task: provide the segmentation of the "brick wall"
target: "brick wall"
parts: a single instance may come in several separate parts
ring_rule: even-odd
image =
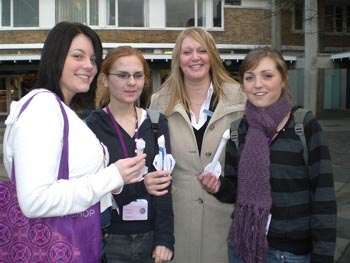
[[[225,17],[224,21],[225,21],[224,31],[211,31],[216,39],[217,43],[228,44],[266,44],[270,43],[270,18],[268,10],[246,9],[240,9],[226,8],[224,11]],[[130,43],[173,43],[181,30],[153,30],[149,29],[145,30],[136,30],[101,29],[96,30],[103,42]],[[17,31],[13,30],[9,31],[1,31],[0,38],[0,43],[4,44],[15,43],[43,43],[47,35],[48,31],[44,30],[23,30]]]
[[[319,12],[318,17],[319,24],[318,25],[319,41],[320,51],[323,52],[322,47],[345,48],[350,48],[350,34],[340,33],[324,33],[325,13],[325,7],[323,1],[318,1],[318,8]],[[289,10],[285,10],[282,14],[281,23],[281,31],[282,45],[289,46],[304,46],[304,32],[292,32],[292,12],[290,8]]]
[[[282,12],[281,17],[281,41],[282,45],[287,46],[304,46],[304,33],[302,32],[292,32],[292,14],[291,10],[287,10]]]
[[[34,43],[43,43],[46,38],[48,31],[44,30],[10,30],[12,31],[1,30],[0,37],[0,43],[3,44],[13,44]]]
[[[211,31],[215,38],[217,43],[222,44],[237,44],[260,45],[269,45],[271,42],[271,13],[269,10],[236,8],[224,8],[224,30],[219,30]],[[129,43],[173,43],[181,30],[151,30],[153,29],[140,30],[100,29],[96,32],[100,35],[102,42]],[[48,32],[47,30],[15,30],[7,31],[5,30],[0,33],[0,44],[25,43],[43,43]],[[291,19],[291,10],[287,10],[283,12],[281,19],[281,31],[282,45],[289,46],[304,46],[304,33],[296,33],[291,31],[292,24]],[[350,47],[350,35],[340,34],[336,35],[322,35],[321,38],[325,46],[340,47]],[[320,4],[320,15],[322,16],[324,6]]]
[[[226,8],[224,11],[225,29],[224,33],[217,32],[213,32],[214,36],[215,36],[218,43],[231,44],[238,44],[261,45],[270,44],[271,38],[271,18],[269,10],[250,9],[236,8]]]

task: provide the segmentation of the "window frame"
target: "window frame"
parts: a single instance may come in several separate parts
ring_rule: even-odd
[[[80,16],[86,19],[84,21],[72,19],[73,18],[64,18],[59,19],[58,14],[59,7],[58,9],[58,7],[59,1],[63,2],[63,4],[68,4],[66,3],[74,4],[70,1],[68,2],[64,0],[56,0],[55,1],[55,23],[58,23],[64,21],[78,22],[83,23],[89,26],[93,26],[96,27],[100,26],[99,2],[98,0],[83,0],[81,1],[84,6],[82,9],[85,9],[85,14]],[[97,10],[94,10],[95,14],[92,13],[93,8],[92,10],[91,6],[93,5],[92,2],[96,2],[94,6],[97,6]],[[97,24],[93,23],[92,20],[94,15],[95,15],[97,22]]]
[[[292,18],[291,20],[292,24],[292,32],[295,33],[304,33],[305,31],[305,14],[304,9],[305,5],[304,1],[298,1],[293,4]],[[300,17],[297,17],[297,5],[301,5],[301,18]],[[297,20],[300,20],[300,18],[302,22],[302,27],[301,29],[297,28],[296,27]]]
[[[119,0],[113,0],[114,2],[114,24],[109,23],[111,15],[110,8],[110,0],[106,0],[106,6],[105,10],[106,14],[106,26],[109,27],[114,28],[116,27],[122,29],[145,29],[149,28],[149,0],[143,0],[143,26],[139,27],[140,26],[120,26],[119,21],[118,11],[119,7]]]
[[[325,30],[325,34],[332,35],[339,35],[350,34],[350,4],[344,4],[330,3],[325,6],[325,26],[326,24]],[[340,15],[342,17],[337,17],[338,14],[337,9],[341,10]],[[326,26],[330,24],[332,24],[332,28],[330,29]],[[341,26],[337,26],[337,22],[341,21]],[[331,10],[331,14],[328,13],[327,10]],[[329,18],[330,14],[333,18]],[[338,32],[337,28],[341,28]]]
[[[192,1],[194,5],[194,25],[192,26],[196,26],[211,30],[222,30],[224,27],[224,6],[222,3],[220,8],[221,16],[220,26],[214,26],[214,11],[215,7],[213,5],[214,1],[210,1],[192,0]],[[199,13],[198,11],[200,7],[199,7],[198,3],[199,3],[202,2],[204,6],[203,7],[205,18],[202,25],[198,25],[199,17]],[[172,26],[170,27],[166,25],[167,23],[166,11],[164,13],[164,28],[167,30],[177,30],[186,28],[188,26],[180,27],[174,27]],[[164,10],[166,10],[166,4],[166,0],[164,0]]]
[[[8,9],[9,9],[8,15],[9,17],[9,21],[5,21],[10,23],[5,25],[3,23],[3,9],[2,4],[3,6],[3,0],[1,0],[0,3],[0,11],[1,9],[0,16],[0,28],[4,28],[23,29],[21,28],[27,29],[32,28],[36,28],[40,26],[40,0],[35,0],[38,8],[35,11],[37,12],[36,17],[37,17],[36,21],[34,20],[36,19],[32,18],[33,20],[32,21],[37,23],[35,24],[37,25],[24,26],[26,25],[16,26],[15,23],[15,9],[18,8],[18,3],[15,4],[14,1],[16,0],[9,0],[9,5]]]
[[[225,0],[224,3],[225,6],[240,6],[242,5],[242,1],[240,0]]]
[[[2,16],[1,0],[0,3],[0,28],[3,28],[7,30],[17,30],[21,29],[25,30],[44,29],[51,28],[60,21],[64,20],[77,21],[81,22],[95,29],[113,28],[133,30],[145,30],[162,28],[166,30],[183,30],[187,26],[179,27],[166,27],[165,0],[144,0],[144,10],[143,14],[144,24],[142,27],[121,27],[117,24],[118,20],[117,13],[115,17],[116,22],[112,23],[109,23],[109,0],[82,0],[80,4],[82,6],[74,10],[84,10],[84,15],[80,15],[77,11],[68,15],[64,12],[64,8],[61,8],[62,11],[57,11],[60,9],[55,7],[60,5],[59,0],[49,1],[36,0],[38,3],[38,10],[34,11],[38,13],[38,21],[35,26],[21,27],[14,27],[13,22],[3,25],[2,20],[6,21],[10,20],[6,16]],[[196,18],[195,25],[213,31],[219,31],[223,30],[225,25],[224,22],[225,19],[224,14],[225,5],[223,4],[219,7],[215,1],[205,0],[191,0],[190,2],[197,3],[201,6],[199,9],[197,4],[194,9]],[[11,9],[14,0],[3,0],[11,2]],[[111,0],[116,2],[117,5],[119,0]],[[6,9],[4,15],[9,13]],[[13,16],[12,12],[9,16]]]

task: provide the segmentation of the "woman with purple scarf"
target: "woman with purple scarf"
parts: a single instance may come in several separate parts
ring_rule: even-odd
[[[325,136],[320,125],[311,112],[307,113],[303,122],[306,141],[306,150],[295,130],[295,121],[293,113],[298,108],[293,106],[288,84],[287,66],[281,54],[276,50],[266,47],[252,50],[242,62],[239,73],[243,90],[247,96],[246,112],[238,127],[238,150],[234,141],[229,140],[226,147],[225,168],[225,177],[220,176],[218,181],[214,176],[200,174],[199,179],[207,191],[211,193],[220,201],[236,203],[228,238],[229,262],[236,263],[303,263],[312,262],[333,263],[336,237],[336,201],[329,149],[325,142]],[[305,164],[303,150],[308,151],[308,160]]]

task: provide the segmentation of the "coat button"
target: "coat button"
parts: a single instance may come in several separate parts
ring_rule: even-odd
[[[207,157],[209,157],[213,154],[210,152],[206,152],[205,155]]]
[[[215,125],[211,125],[209,129],[212,130],[216,129],[215,128]]]
[[[200,204],[203,204],[203,199],[199,198],[195,200]]]

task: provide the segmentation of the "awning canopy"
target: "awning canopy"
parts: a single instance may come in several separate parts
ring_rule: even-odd
[[[331,55],[331,59],[332,61],[336,60],[340,60],[341,61],[345,59],[348,59],[349,61],[350,57],[350,52],[342,52],[344,53],[339,53]]]
[[[40,54],[43,47],[43,43],[33,43],[31,44],[0,44],[0,61],[12,61],[15,63],[18,61],[36,61],[40,60]],[[145,59],[152,61],[157,60],[163,60],[167,61],[171,60],[171,53],[175,43],[103,43],[104,55],[106,54],[108,50],[121,45],[127,45],[142,50]],[[237,63],[243,60],[249,50],[253,49],[260,46],[254,45],[245,45],[223,44],[217,44],[217,47],[220,53],[222,60],[228,64],[235,62]],[[297,58],[296,56],[284,55],[284,59],[289,62],[296,62]]]

